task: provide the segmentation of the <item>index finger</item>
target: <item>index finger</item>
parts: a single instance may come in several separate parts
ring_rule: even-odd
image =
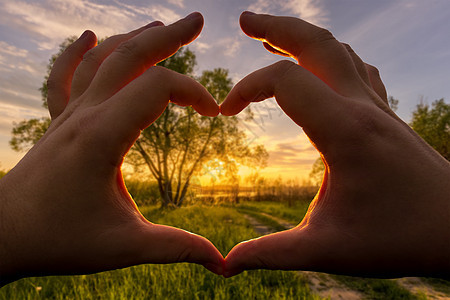
[[[199,13],[193,13],[185,18],[175,23],[168,26],[161,26],[148,29],[118,46],[115,50],[102,64],[98,70],[89,88],[95,91],[96,99],[91,101],[91,104],[96,104],[107,99],[143,73],[152,66],[177,52],[180,47],[191,42],[200,34],[203,24],[203,16]]]
[[[244,12],[240,18],[241,29],[250,37],[266,42],[276,50],[290,55],[297,60],[299,64],[313,73],[338,93],[344,96],[354,96],[365,95],[364,83],[358,73],[350,55],[342,44],[334,38],[331,32],[327,30],[314,25],[300,19],[291,17],[282,17]]]

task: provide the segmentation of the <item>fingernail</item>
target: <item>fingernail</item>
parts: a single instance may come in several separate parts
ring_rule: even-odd
[[[164,23],[160,21],[156,21],[152,22],[144,26],[144,28],[148,29],[149,28],[159,26],[164,26]]]
[[[202,16],[201,15],[199,12],[194,12],[190,14],[183,19],[186,20],[193,20],[198,18]]]
[[[78,38],[80,39],[84,39],[88,37],[90,33],[90,32],[91,31],[88,30],[84,31],[84,33]]]
[[[254,12],[246,11],[245,11],[241,14],[244,15],[250,15],[248,16],[252,15],[256,15],[255,14]]]

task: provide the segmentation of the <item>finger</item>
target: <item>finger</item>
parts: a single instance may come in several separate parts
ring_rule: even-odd
[[[361,85],[361,80],[350,56],[344,47],[333,36],[330,32],[326,30],[299,19],[291,17],[280,17],[244,12],[240,18],[241,29],[249,36],[256,39],[262,40],[270,44],[274,48],[289,54],[298,60],[300,64],[320,78],[338,93],[345,96],[358,96],[365,95],[365,90]]]
[[[266,42],[263,42],[263,47],[264,45],[265,49],[274,54],[275,54],[287,57],[291,57],[291,55],[280,50],[276,49]]]
[[[148,224],[142,232],[139,238],[141,242],[138,248],[140,254],[139,263],[165,263],[188,262],[204,265],[208,270],[220,275],[223,273],[223,257],[214,245],[210,241],[203,237],[186,231],[168,226],[151,224]]]
[[[287,270],[310,270],[313,266],[317,266],[316,262],[320,249],[315,248],[317,245],[309,236],[306,230],[295,228],[293,229],[268,235],[236,245],[228,254],[225,259],[225,264],[224,277],[230,277],[236,275],[245,270],[258,269]]]
[[[78,40],[77,40],[66,49],[55,61],[47,82],[48,94],[47,99],[48,107],[52,120],[58,117],[64,110],[68,102],[70,94],[72,78],[75,71],[82,59],[84,54],[96,44],[96,37],[94,33],[90,31],[85,31]]]
[[[346,101],[338,95],[319,79],[307,70],[289,61],[280,61],[270,66],[251,73],[234,86],[220,107],[221,114],[229,116],[237,114],[251,102],[257,102],[275,96],[276,101],[286,114],[307,133],[310,139],[314,141],[322,152],[320,148],[334,139],[338,139],[344,130],[336,131],[337,126],[342,127],[347,117],[343,113],[342,107]]]
[[[384,84],[381,79],[380,74],[377,68],[371,65],[367,64],[365,64],[369,77],[370,82],[373,89],[383,101],[387,104],[388,104],[388,99],[386,90]]]
[[[371,83],[369,77],[368,71],[367,71],[365,63],[363,61],[356,53],[351,47],[349,44],[343,43],[342,44],[347,50],[347,51],[350,55],[357,70],[359,74],[359,75],[366,84],[371,87]]]
[[[95,90],[97,95],[96,99],[93,104],[103,101],[110,97],[149,68],[164,59],[172,55],[182,46],[189,43],[199,35],[203,25],[203,16],[199,13],[194,13],[171,25],[163,27],[154,27],[121,44],[104,62],[100,67],[89,88]]]
[[[70,99],[77,99],[87,89],[95,75],[99,67],[105,59],[107,57],[122,43],[139,34],[149,28],[157,26],[163,26],[164,24],[158,20],[126,34],[118,35],[110,37],[97,46],[91,49],[84,54],[83,59],[75,72],[73,78]]]
[[[159,66],[154,66],[115,95],[108,101],[103,103],[99,108],[103,113],[105,124],[101,127],[99,135],[108,137],[111,141],[112,145],[104,144],[107,152],[118,148],[117,145],[122,145],[126,142],[126,149],[119,148],[119,153],[115,152],[111,155],[118,156],[123,155],[128,149],[139,135],[140,131],[148,126],[157,119],[164,110],[170,100],[176,104],[184,106],[190,105],[199,113],[206,116],[216,116],[219,112],[219,108],[216,102],[208,91],[200,84],[190,77],[186,76]],[[111,131],[115,132],[113,139],[110,134]]]

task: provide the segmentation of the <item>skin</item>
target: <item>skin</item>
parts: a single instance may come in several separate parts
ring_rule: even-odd
[[[48,102],[52,123],[47,133],[0,182],[0,281],[2,285],[23,277],[56,274],[85,274],[145,263],[191,262],[200,264],[217,273],[221,274],[223,257],[207,239],[183,230],[151,223],[142,216],[125,188],[120,168],[125,154],[140,134],[140,130],[148,126],[162,113],[169,101],[185,106],[190,105],[202,115],[215,117],[219,112],[218,105],[205,88],[191,78],[154,65],[177,51],[181,46],[189,43],[199,35],[203,25],[203,18],[198,12],[169,26],[155,22],[127,34],[113,36],[97,47],[95,34],[88,31],[65,51],[55,63],[48,82]]]
[[[213,245],[204,238],[179,229],[150,223],[140,213],[126,190],[120,169],[124,156],[145,127],[152,123],[164,110],[169,100],[183,106],[190,105],[202,115],[217,116],[219,107],[206,90],[193,79],[154,65],[197,37],[203,25],[202,15],[196,13],[168,27],[157,21],[127,34],[112,37],[96,47],[95,35],[88,31],[58,58],[50,76],[48,102],[52,123],[46,134],[0,182],[0,285],[28,276],[91,273],[145,263],[191,262],[201,264],[216,273],[229,277],[248,269],[299,269],[368,276],[392,277],[403,276],[448,276],[450,268],[450,184],[450,164],[421,139],[388,108],[384,86],[376,69],[366,64],[346,45],[340,43],[327,31],[298,19],[245,13],[240,18],[242,30],[252,38],[262,40],[269,51],[295,58],[300,64],[285,60],[250,74],[235,86],[220,108],[223,115],[235,115],[249,104],[273,96],[288,116],[301,127],[321,153],[326,166],[324,181],[306,216],[296,228],[239,244],[231,250],[225,260]]]
[[[244,12],[240,19],[241,28],[249,37],[263,41],[265,48],[276,54],[290,56],[299,62],[282,61],[251,73],[235,86],[221,106],[221,113],[228,116],[237,114],[251,102],[257,102],[273,96],[286,114],[301,127],[321,154],[326,167],[323,183],[303,220],[293,229],[244,242],[234,247],[226,257],[224,277],[237,275],[244,270],[260,268],[290,270],[308,270],[374,277],[424,276],[450,276],[450,164],[428,145],[391,111],[387,103],[386,92],[377,70],[360,59],[348,45],[341,44],[328,31],[296,18],[261,15]]]

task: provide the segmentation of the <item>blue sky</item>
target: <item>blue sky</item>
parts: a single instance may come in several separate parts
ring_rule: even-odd
[[[28,118],[46,116],[47,112],[41,106],[41,99],[38,89],[42,83],[50,55],[56,52],[59,44],[68,36],[79,35],[86,29],[91,29],[100,37],[126,32],[154,20],[161,20],[167,24],[175,21],[193,11],[200,11],[205,17],[205,26],[199,38],[189,47],[196,52],[198,61],[197,74],[204,70],[219,67],[228,68],[235,83],[248,73],[282,59],[265,51],[259,42],[250,39],[240,32],[238,18],[241,12],[248,9],[257,12],[300,17],[331,30],[339,40],[350,44],[363,60],[378,67],[390,95],[400,100],[398,113],[402,119],[408,122],[416,105],[422,99],[430,103],[437,98],[450,99],[450,0],[394,0],[390,1],[350,0],[219,0],[117,1],[65,0],[17,1],[0,0],[0,160],[2,168],[8,169],[14,166],[23,155],[12,151],[8,144],[13,123]],[[281,174],[287,177],[305,178],[318,155],[300,129],[291,122],[276,106],[273,101],[252,105],[257,115],[254,121],[242,124],[251,142],[264,144],[270,153],[269,166],[264,172],[268,174]]]

